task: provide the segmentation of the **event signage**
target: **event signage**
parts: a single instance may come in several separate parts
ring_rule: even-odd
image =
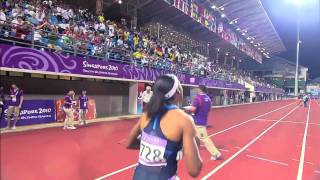
[[[36,124],[49,123],[55,122],[56,118],[55,105],[54,100],[25,100],[24,99],[22,108],[20,112],[20,118],[18,122],[17,121],[17,126],[28,125]],[[5,127],[6,126],[6,122],[5,118],[8,110],[8,108],[5,102],[4,111],[1,117],[1,127]]]
[[[235,33],[235,31],[229,27],[226,23],[222,22],[217,23],[217,19],[215,17],[213,13],[210,9],[203,6],[201,2],[193,0],[174,0],[172,5],[177,9],[181,11],[185,14],[192,18],[195,21],[200,23],[208,29],[213,32],[218,34],[221,38],[230,43],[238,49],[246,54],[253,59],[259,62],[260,64],[262,61],[262,56],[253,46],[248,43],[245,42],[239,34]]]
[[[54,73],[66,75],[71,75],[75,76],[79,75],[83,77],[103,77],[112,79],[136,81],[137,82],[146,82],[155,81],[157,77],[169,73],[168,71],[151,68],[144,68],[136,66],[132,64],[124,64],[107,61],[92,59],[88,58],[86,59],[74,56],[38,50],[30,48],[0,44],[0,68],[12,69],[16,71],[42,73]],[[179,73],[178,77],[182,84],[187,85],[205,85],[212,88],[245,90],[245,86],[238,83],[221,80],[196,77],[187,74]]]

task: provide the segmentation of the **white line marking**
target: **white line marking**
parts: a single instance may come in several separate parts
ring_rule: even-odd
[[[226,129],[220,131],[216,133],[209,135],[208,137],[216,136],[217,135],[225,132],[229,130],[237,127],[247,123],[254,120],[255,119],[262,117],[269,114],[285,108],[297,102],[292,102],[294,103],[291,103],[287,105],[276,109],[263,114],[255,117],[243,122],[236,125],[230,127]]]
[[[134,167],[138,165],[136,162],[135,164],[133,164],[124,168],[118,170],[111,173],[105,175],[101,177],[94,179],[97,180],[101,180],[109,177],[113,175],[121,172]]]
[[[252,150],[249,149],[247,149],[245,150],[250,152]]]
[[[256,159],[265,161],[277,164],[288,166],[288,164],[287,163],[283,163],[281,162],[268,159],[255,156],[247,155],[248,157]]]
[[[281,123],[286,123],[301,124],[306,124],[306,122],[302,122],[288,121],[281,121]],[[275,122],[278,120],[274,120],[262,119],[254,119],[254,121],[262,121],[271,122]],[[316,123],[309,123],[309,125],[315,125],[320,126],[320,124]],[[299,135],[304,135],[302,133]]]
[[[291,159],[294,161],[299,162],[299,160],[295,159]]]
[[[320,124],[316,123],[309,123],[309,125],[315,125],[320,126]]]
[[[238,147],[234,147],[237,149],[241,149],[241,148],[237,146]]]
[[[270,121],[271,122],[276,121],[278,120],[268,119],[257,118],[253,120],[258,121]]]
[[[306,162],[306,164],[308,164],[312,165],[314,164],[310,162]]]
[[[320,174],[320,171],[314,171],[315,173]]]
[[[205,180],[207,179],[223,167],[237,156],[246,149],[260,138],[270,130],[282,120],[285,118],[297,109],[300,106],[297,106],[294,108],[288,113],[276,122],[273,124],[268,128],[260,134],[254,139],[251,141],[241,149],[232,156],[218,166],[207,174],[207,175],[202,178],[201,179],[201,180]]]
[[[235,128],[251,121],[257,118],[259,118],[261,117],[277,111],[285,108],[296,103],[296,101],[294,101],[294,102],[284,106],[278,108],[263,114],[256,117],[252,118],[248,120],[238,124],[230,127],[226,129],[220,131],[216,133],[209,135],[208,137],[216,136],[217,135],[225,132],[231,129]],[[114,171],[108,174],[98,178],[95,180],[100,180],[105,178],[108,177],[112,176],[126,170],[134,167],[137,166],[137,162],[136,164],[131,165],[116,171]]]
[[[304,138],[303,136],[302,146],[300,159],[298,172],[297,176],[297,180],[302,180],[303,169],[304,165],[305,154],[306,146],[306,142],[308,130],[309,117],[310,113],[310,107],[311,107],[309,103],[309,105],[307,117],[307,122],[305,127]]]

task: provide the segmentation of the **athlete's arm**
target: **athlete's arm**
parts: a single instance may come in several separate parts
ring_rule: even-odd
[[[140,148],[140,144],[138,139],[136,138],[140,135],[141,131],[140,125],[141,119],[135,124],[135,125],[132,129],[129,135],[126,146],[127,149],[138,149]]]
[[[198,106],[199,107],[200,106],[200,102],[199,98],[196,97],[194,100],[193,104],[190,106],[186,108],[186,110],[192,113],[195,113]]]
[[[184,124],[183,131],[183,154],[186,162],[187,168],[189,175],[193,177],[197,177],[200,173],[202,166],[202,162],[197,144],[198,143],[196,137],[196,132],[194,123],[191,117],[188,117],[185,122]]]
[[[196,107],[194,106],[191,106],[187,107],[184,109],[190,112],[195,113],[196,111]]]

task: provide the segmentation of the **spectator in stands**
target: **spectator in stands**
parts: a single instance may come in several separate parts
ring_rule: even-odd
[[[79,119],[80,123],[78,124],[82,125],[86,125],[87,124],[86,119],[86,115],[88,111],[89,99],[87,96],[87,91],[85,90],[83,90],[81,95],[79,97],[79,102],[80,106],[79,111]]]
[[[0,11],[0,29],[2,24],[3,25],[6,21],[6,14],[4,13],[4,9],[1,8]]]
[[[54,0],[40,1],[35,0],[29,1],[13,0],[5,0],[1,3],[0,16],[0,23],[1,35],[7,38],[8,36],[22,40],[31,42],[33,36],[36,47],[40,45],[45,46],[52,50],[60,52],[66,51],[84,55],[104,57],[108,59],[125,61],[127,62],[132,61],[136,64],[141,65],[149,64],[149,67],[153,67],[171,71],[188,73],[195,76],[202,76],[239,82],[246,81],[254,85],[269,86],[268,84],[249,73],[238,70],[228,65],[210,64],[211,59],[199,53],[201,49],[193,47],[187,47],[192,43],[190,39],[186,37],[186,42],[180,43],[165,42],[169,40],[165,38],[161,40],[153,36],[148,32],[139,31],[135,28],[131,29],[125,26],[126,22],[122,20],[119,24],[106,19],[103,14],[95,16],[86,9],[79,9],[71,8],[59,1]],[[32,37],[32,27],[35,31]]]
[[[16,129],[16,124],[19,119],[20,110],[21,110],[23,103],[24,99],[23,94],[23,90],[18,88],[18,86],[14,84],[12,84],[11,87],[9,94],[10,99],[8,102],[8,107],[6,121],[7,119],[7,125],[6,129],[10,129],[11,121],[11,116],[13,115],[14,122],[13,122],[11,130],[12,129]]]
[[[73,90],[70,90],[64,98],[64,100],[63,111],[64,111],[66,115],[66,119],[65,120],[63,129],[70,129],[72,130],[77,128],[74,125],[74,114],[73,116],[75,106],[73,102],[74,101],[74,97],[75,93]]]

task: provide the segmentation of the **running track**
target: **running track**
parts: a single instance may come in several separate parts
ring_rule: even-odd
[[[208,132],[215,143],[221,150],[223,154],[223,159],[219,161],[210,161],[208,152],[201,146],[200,152],[204,162],[202,171],[198,179],[239,179],[254,180],[258,179],[289,180],[299,179],[310,180],[320,180],[320,107],[319,102],[313,101],[308,108],[297,106],[297,101],[290,100],[238,106],[226,108],[215,109],[211,112]],[[51,128],[18,133],[1,134],[1,179],[7,180],[24,179],[44,179],[48,180],[55,179],[82,179],[86,180],[101,179],[130,179],[133,173],[138,154],[136,150],[125,150],[124,145],[125,138],[136,120],[124,120],[111,122],[91,124],[87,127],[81,128],[74,131],[65,131],[60,128]],[[178,175],[182,179],[193,179],[186,173],[186,168],[182,159],[179,165]]]

